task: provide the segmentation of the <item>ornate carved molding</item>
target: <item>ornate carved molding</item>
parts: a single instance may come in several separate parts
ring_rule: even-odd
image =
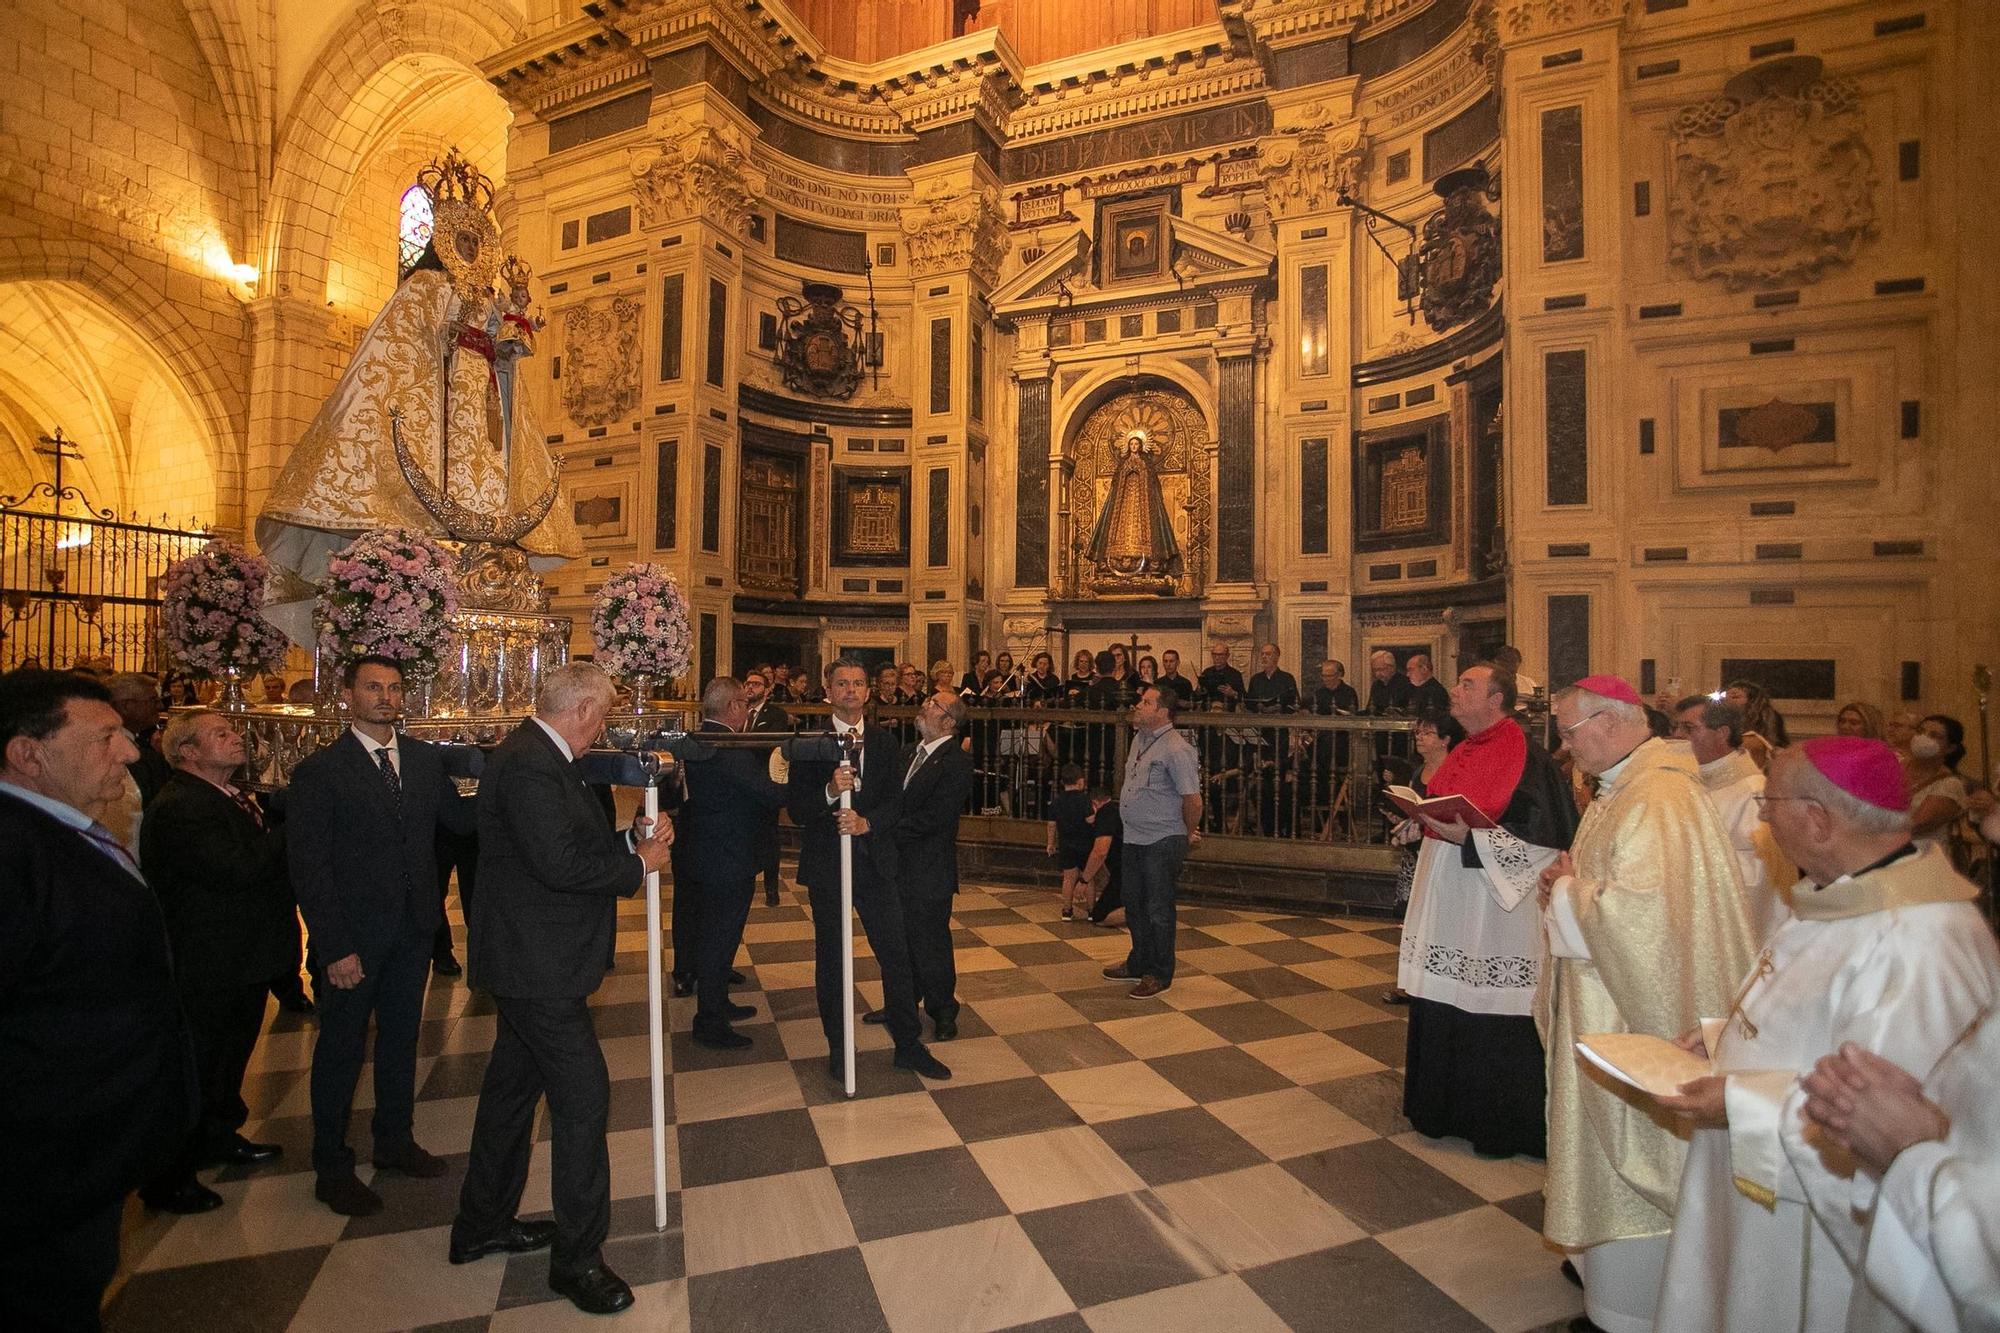
[[[733,235],[744,232],[751,209],[766,191],[766,173],[752,161],[748,139],[728,123],[713,124],[681,116],[668,123],[663,134],[652,143],[630,152],[628,161],[639,206],[641,227],[651,229],[694,218],[704,218]]]
[[[1770,62],[1730,81],[1724,95],[1680,111],[1670,127],[1673,157],[1669,258],[1696,279],[1719,278],[1729,290],[1816,281],[1830,268],[1850,264],[1876,228],[1873,162],[1865,140],[1865,120],[1858,86],[1846,79],[1821,77],[1821,61],[1808,56]]]
[[[1281,125],[1279,133],[1259,141],[1259,168],[1263,177],[1268,203],[1274,215],[1286,219],[1336,208],[1339,193],[1356,189],[1365,168],[1367,148],[1358,120],[1334,126],[1324,104],[1309,104],[1291,125]]]
[[[606,7],[605,26],[623,35],[634,46],[650,56],[703,43],[711,45],[755,78],[766,78],[795,60],[787,35],[778,31],[775,22],[751,13],[745,5],[729,0],[626,0],[620,8]]]
[[[1381,6],[1383,0],[1230,0],[1221,7],[1225,15],[1238,18],[1257,42],[1281,46],[1336,37],[1350,32],[1371,16],[1371,10]]]
[[[1484,0],[1474,6],[1464,27],[1437,51],[1436,56],[1400,82],[1392,81],[1404,72],[1370,82],[1365,109],[1370,130],[1396,130],[1466,98],[1473,90],[1497,86],[1500,45],[1497,34],[1497,16],[1492,0]]]
[[[1024,105],[1013,110],[1007,125],[1010,144],[1019,144],[1117,121],[1182,110],[1263,91],[1266,85],[1263,67],[1254,58],[1200,52],[1155,68],[1114,71],[1031,93]]]
[[[1617,19],[1622,16],[1625,0],[1502,0],[1500,15],[1504,35],[1510,42],[1546,36],[1571,29]]]
[[[1008,248],[1008,234],[999,190],[984,186],[961,186],[937,177],[918,189],[911,205],[900,210],[900,225],[907,242],[912,276],[919,278],[968,269],[981,284],[991,287]]]

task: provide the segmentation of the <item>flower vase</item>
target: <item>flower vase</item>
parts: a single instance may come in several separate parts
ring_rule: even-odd
[[[632,711],[636,714],[644,714],[650,711],[654,682],[653,676],[649,673],[630,673],[626,679],[631,693]]]
[[[223,711],[236,712],[247,711],[250,705],[244,691],[244,669],[234,666],[224,666],[222,670],[222,691],[216,702],[216,706]]]

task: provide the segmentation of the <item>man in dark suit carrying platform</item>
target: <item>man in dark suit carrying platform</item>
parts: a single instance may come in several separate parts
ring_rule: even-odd
[[[692,1032],[695,1043],[720,1050],[751,1047],[751,1039],[733,1030],[731,1020],[751,1017],[753,1008],[732,1003],[727,992],[732,964],[754,896],[764,833],[773,828],[787,791],[768,776],[768,751],[721,749],[686,766],[686,794],[677,813],[672,857],[676,919],[690,923],[695,941],[692,954],[698,1001]],[[741,683],[724,675],[709,682],[702,694],[700,735],[740,733],[748,717],[748,697]],[[689,954],[678,934],[675,939],[676,967]]]
[[[754,733],[789,734],[793,728],[789,715],[775,700],[769,690],[769,681],[761,668],[745,674],[743,681],[744,696],[748,718],[742,730]],[[759,832],[758,863],[764,882],[764,898],[766,906],[778,906],[781,883],[776,818],[761,824]]]
[[[957,834],[959,819],[973,787],[973,759],[960,743],[966,716],[966,705],[954,694],[938,691],[922,704],[915,720],[919,739],[903,759],[901,809],[894,829],[898,874],[916,993],[933,1023],[935,1041],[949,1041],[957,1035],[956,971],[950,925],[952,899],[958,887]]]
[[[249,795],[230,781],[246,760],[245,738],[226,715],[199,709],[174,715],[160,743],[173,768],[143,821],[141,851],[146,878],[160,900],[174,952],[177,985],[193,1039],[201,1092],[201,1121],[176,1164],[139,1191],[145,1203],[168,1212],[193,1213],[221,1206],[222,1197],[198,1182],[195,1171],[203,1164],[257,1165],[279,1157],[280,1145],[250,1142],[239,1133],[249,1114],[240,1092],[244,1074],[262,1028],[267,993],[291,962],[297,934],[282,826],[270,822]]]
[[[287,800],[287,853],[292,883],[322,970],[314,979],[321,1014],[311,1073],[316,1197],[337,1214],[366,1217],[382,1210],[382,1198],[354,1174],[355,1155],[346,1140],[353,1093],[364,1060],[370,1015],[376,1021],[372,1160],[378,1169],[422,1177],[442,1175],[446,1164],[416,1144],[412,1135],[417,1034],[440,911],[436,880],[435,838],[440,823],[459,833],[473,831],[476,811],[452,784],[437,748],[395,731],[402,704],[402,667],[387,658],[361,657],[344,665],[340,693],[352,725],[337,740],[304,759],[293,772]]]
[[[168,1161],[196,1121],[196,1088],[161,909],[130,855],[89,811],[121,795],[135,751],[101,684],[65,673],[23,669],[0,676],[0,1090],[0,1325],[2,1329],[96,1330],[103,1292],[116,1271],[124,1197]]]
[[[869,690],[866,668],[856,659],[841,656],[828,665],[825,679],[834,733],[859,741],[850,765],[810,760],[790,765],[787,808],[801,832],[800,879],[807,889],[815,931],[815,961],[818,1010],[829,1045],[829,1074],[842,1079],[843,1007],[854,1003],[841,987],[842,937],[853,928],[840,909],[842,833],[853,834],[853,901],[881,971],[886,1025],[895,1044],[894,1065],[934,1079],[950,1078],[950,1072],[921,1043],[893,837],[900,804],[903,767],[897,737],[885,728],[863,723]],[[852,810],[841,810],[840,796],[852,791]]]
[[[468,927],[468,981],[494,995],[500,1023],[478,1103],[468,1167],[448,1250],[451,1263],[466,1263],[494,1253],[530,1251],[553,1242],[548,1285],[587,1313],[615,1313],[633,1304],[631,1288],[603,1263],[601,1248],[610,1218],[609,1078],[587,1001],[614,962],[617,898],[629,896],[667,862],[674,835],[670,823],[652,831],[641,818],[629,834],[608,830],[599,801],[572,764],[597,738],[615,696],[612,679],[593,663],[571,663],[545,676],[534,714],[495,749],[482,775],[479,802],[479,902]],[[536,1104],[547,1095],[553,1150],[553,1223],[523,1223],[515,1216],[527,1177]]]

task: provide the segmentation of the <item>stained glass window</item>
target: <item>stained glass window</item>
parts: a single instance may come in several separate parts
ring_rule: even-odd
[[[433,226],[433,210],[431,197],[421,185],[412,185],[403,195],[400,202],[399,237],[399,280],[408,275],[422,255],[430,242]]]

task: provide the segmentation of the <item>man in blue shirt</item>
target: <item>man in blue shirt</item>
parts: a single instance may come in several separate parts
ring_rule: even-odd
[[[1181,706],[1178,693],[1149,686],[1133,709],[1134,736],[1127,758],[1118,809],[1123,826],[1123,873],[1125,906],[1133,947],[1125,963],[1104,969],[1106,979],[1134,981],[1130,998],[1151,998],[1170,988],[1175,967],[1176,879],[1191,844],[1199,842],[1203,789],[1194,748],[1172,726]]]

